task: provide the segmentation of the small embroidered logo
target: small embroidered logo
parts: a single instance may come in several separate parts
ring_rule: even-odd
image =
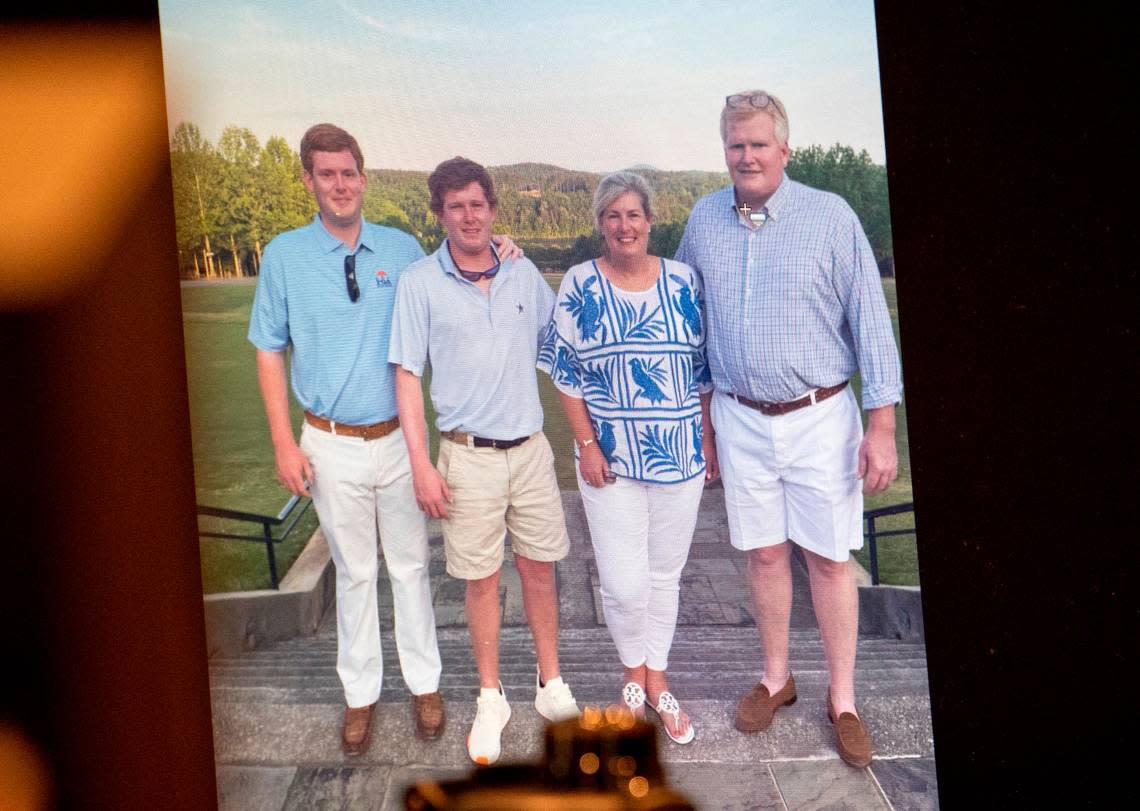
[[[381,269],[376,271],[375,278],[377,287],[385,286],[390,287],[392,286],[392,282],[387,276],[386,271]]]
[[[519,314],[523,313],[524,309],[522,303],[518,303],[516,304],[518,311]]]

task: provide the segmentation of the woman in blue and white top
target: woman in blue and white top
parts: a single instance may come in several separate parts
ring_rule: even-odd
[[[706,362],[702,283],[689,266],[648,254],[648,236],[654,218],[648,183],[635,173],[619,172],[603,178],[595,194],[593,212],[605,244],[605,256],[570,268],[563,278],[554,313],[539,359],[539,367],[551,375],[576,440],[579,484],[597,560],[605,618],[625,669],[622,699],[637,717],[644,717],[645,697],[657,712],[670,739],[688,744],[695,736],[694,727],[667,687],[666,668],[677,617],[680,576],[688,555],[704,483],[719,473],[708,411],[712,385]]]

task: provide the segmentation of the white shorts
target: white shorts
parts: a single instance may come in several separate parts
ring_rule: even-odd
[[[847,561],[850,550],[863,548],[863,505],[862,480],[857,478],[858,450],[863,434],[861,418],[851,387],[823,402],[771,418],[718,392],[713,398],[712,411],[732,546],[743,551],[778,544],[787,539],[823,557],[837,561]]]

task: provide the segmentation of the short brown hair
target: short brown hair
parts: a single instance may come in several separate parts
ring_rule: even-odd
[[[336,153],[348,149],[355,160],[358,172],[364,172],[364,159],[360,148],[355,138],[344,130],[330,123],[322,123],[314,125],[308,129],[301,140],[300,151],[300,156],[303,168],[307,172],[312,172],[313,162],[312,153],[317,151]]]
[[[445,192],[464,189],[473,182],[478,182],[482,189],[489,205],[493,207],[498,206],[492,179],[487,171],[483,166],[468,159],[458,156],[439,164],[428,178],[428,183],[430,194],[430,210],[438,216],[442,214]]]

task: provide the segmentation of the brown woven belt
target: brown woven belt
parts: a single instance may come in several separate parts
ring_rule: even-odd
[[[849,381],[845,381],[834,386],[820,388],[799,399],[783,402],[758,402],[731,392],[723,392],[728,396],[748,407],[759,411],[767,416],[779,416],[825,400],[840,392],[847,386]]]
[[[497,440],[474,436],[461,431],[450,430],[440,432],[441,437],[468,447],[468,440],[471,440],[470,445],[477,448],[492,448],[500,450],[506,450],[520,445],[528,440],[529,436],[508,440]]]
[[[399,425],[398,415],[388,420],[368,425],[350,425],[334,422],[306,411],[305,420],[311,425],[319,429],[336,435],[358,437],[367,440],[377,439],[392,433]]]

